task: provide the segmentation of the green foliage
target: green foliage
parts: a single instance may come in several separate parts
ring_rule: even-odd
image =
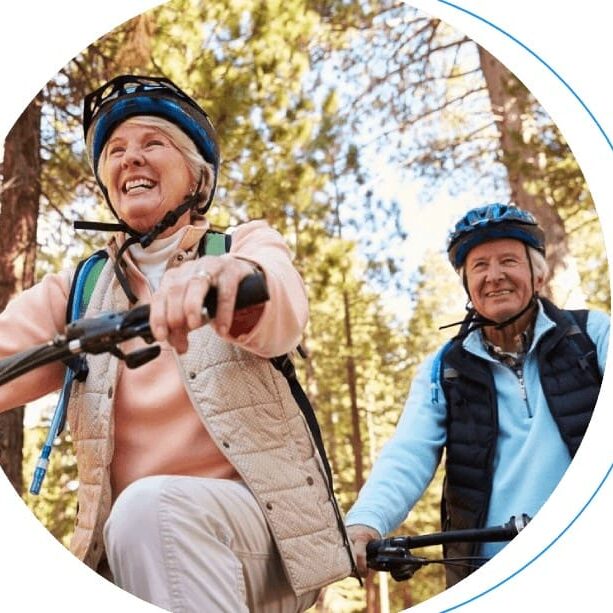
[[[529,190],[545,200],[548,206],[553,206],[559,213],[562,218],[570,252],[575,257],[583,291],[589,308],[597,308],[609,313],[611,297],[610,293],[608,265],[603,243],[603,234],[589,189],[579,166],[556,126],[546,116],[539,119],[541,124],[529,143],[534,157],[537,161],[538,173],[531,169],[525,169],[526,183]]]
[[[223,159],[218,199],[233,222],[251,218],[264,217],[284,233],[288,231],[287,223],[291,211],[316,218],[322,215],[312,197],[322,183],[305,157],[305,149],[312,138],[314,127],[320,120],[321,111],[315,108],[304,88],[304,79],[310,64],[308,41],[318,24],[317,15],[307,10],[300,0],[287,3],[246,1],[237,6],[234,2],[195,3],[174,1],[162,6],[156,18],[159,34],[152,43],[156,66],[164,66],[164,72],[197,98],[209,113],[219,134]],[[181,26],[179,37],[174,26]]]
[[[337,469],[337,487],[344,507],[348,507],[355,498],[354,475],[354,461],[351,444],[351,428],[346,359],[350,354],[356,364],[357,392],[362,423],[367,426],[372,419],[372,429],[379,436],[388,436],[395,420],[393,412],[399,406],[404,391],[394,385],[396,374],[402,369],[404,361],[402,338],[394,324],[392,315],[385,307],[379,297],[367,288],[353,246],[345,241],[330,239],[321,248],[305,273],[305,280],[310,292],[311,316],[308,331],[308,348],[311,354],[311,365],[317,385],[313,396],[323,423],[327,445]],[[344,294],[351,309],[352,347],[347,346],[345,334],[345,313]],[[368,459],[371,442],[364,440],[364,456]]]
[[[446,258],[440,252],[430,251],[426,254],[424,263],[418,268],[414,292],[415,304],[409,326],[407,338],[408,352],[411,357],[409,376],[413,377],[416,368],[427,354],[432,352],[457,332],[457,328],[440,330],[439,327],[462,319],[465,314],[464,306],[466,301],[466,294],[459,278],[452,269]]]
[[[463,307],[465,299],[464,289],[446,259],[438,252],[427,252],[424,264],[418,269],[418,278],[414,293],[416,301],[406,337],[408,359],[406,377],[409,382],[426,355],[434,351],[456,331],[439,330],[439,326],[461,320],[464,314]],[[416,535],[440,531],[440,503],[444,470],[441,464],[434,478],[403,524],[397,529],[396,534]],[[412,580],[405,584],[394,586],[390,592],[393,600],[392,610],[398,610],[420,603],[445,589],[444,568],[438,565],[431,565],[419,571]],[[440,548],[430,548],[415,553],[434,557],[442,552]]]
[[[601,242],[602,232],[601,227],[597,219],[591,218],[583,224],[580,217],[571,225],[570,244],[572,252],[582,255],[578,260],[578,267],[583,291],[586,298],[587,307],[599,309],[610,314],[611,306],[611,296],[609,280],[609,270],[608,261],[603,252]]]
[[[415,371],[426,355],[454,332],[437,327],[463,318],[464,291],[440,252],[430,251],[413,279],[402,278],[404,238],[400,203],[378,195],[378,173],[382,163],[400,163],[411,176],[426,180],[423,197],[427,198],[444,178],[458,191],[467,181],[494,198],[508,195],[506,171],[499,159],[497,136],[473,43],[440,23],[398,3],[254,0],[171,0],[109,33],[67,65],[46,88],[42,139],[44,211],[39,221],[39,274],[65,267],[101,245],[106,237],[82,233],[76,241],[69,225],[73,218],[112,219],[88,169],[80,128],[80,105],[84,94],[116,74],[132,71],[168,76],[200,102],[218,130],[223,159],[217,196],[210,215],[211,223],[223,227],[253,218],[265,218],[286,237],[307,287],[312,312],[304,340],[310,356],[297,362],[301,378],[316,408],[335,475],[335,484],[341,505],[346,511],[356,498],[356,452],[362,456],[366,475],[383,444],[392,435]],[[538,164],[524,170],[527,186],[561,214],[590,304],[608,309],[610,297],[604,255],[589,190],[564,140],[534,100],[527,98],[526,121],[535,127],[525,144]],[[25,496],[29,506],[60,541],[67,543],[75,513],[76,468],[68,434],[58,441],[41,497]],[[389,585],[392,611],[418,603],[442,589],[442,569],[423,569],[411,583]],[[416,533],[438,530],[441,471],[399,532]],[[329,587],[321,607],[330,611],[361,611],[365,606],[364,593],[353,579]],[[26,431],[26,483],[44,435],[42,426]],[[355,448],[348,363],[355,366],[355,384],[362,441]],[[399,290],[411,296],[411,316],[400,312],[392,297]],[[375,156],[368,145],[373,140],[380,145]]]

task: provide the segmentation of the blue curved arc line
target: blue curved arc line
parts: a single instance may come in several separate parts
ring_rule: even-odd
[[[519,45],[544,66],[563,84],[588,114],[595,124],[607,143],[610,149],[613,150],[613,144],[603,128],[592,112],[566,80],[549,64],[517,38],[492,22],[471,11],[446,0],[436,0],[441,3],[469,15],[493,28]],[[571,527],[594,499],[613,470],[612,464],[593,493],[567,526],[539,553],[510,575],[493,586],[463,602],[443,610],[441,613],[445,613],[456,610],[474,601],[497,588],[525,569],[552,547]]]
[[[456,9],[477,19],[493,28],[515,42],[547,68],[550,72],[556,76],[570,92],[592,119],[605,139],[610,149],[613,150],[613,143],[595,116],[589,108],[575,91],[563,77],[549,64],[522,42],[514,36],[492,22],[467,9],[445,0],[436,0],[440,3]]]
[[[513,573],[493,586],[467,600],[445,609],[441,610],[441,613],[446,613],[460,608],[476,600],[494,590],[520,573],[540,557],[554,545],[572,526],[594,499],[613,470],[613,463],[608,469],[593,493],[580,510],[576,514],[570,522],[546,547]]]

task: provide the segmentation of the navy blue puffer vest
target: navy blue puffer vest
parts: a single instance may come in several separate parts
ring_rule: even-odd
[[[441,508],[443,530],[483,527],[487,516],[493,479],[493,462],[498,433],[497,401],[492,373],[488,362],[466,351],[459,340],[451,344],[444,356],[442,385],[447,404],[446,473]],[[600,388],[601,378],[598,366],[595,346],[585,331],[587,311],[563,311],[547,300],[541,298],[545,313],[557,325],[540,340],[536,349],[541,383],[548,405],[563,439],[572,457],[580,444],[591,417]],[[477,554],[479,545],[459,543],[446,546],[445,554],[450,556],[468,556]],[[447,585],[452,585],[472,572],[474,568],[447,569]]]

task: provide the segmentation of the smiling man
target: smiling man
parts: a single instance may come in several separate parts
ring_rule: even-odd
[[[425,360],[416,376],[394,436],[383,449],[355,505],[347,516],[348,532],[356,551],[360,572],[366,573],[365,544],[396,529],[426,489],[445,450],[446,474],[442,500],[442,530],[502,525],[512,516],[534,515],[553,491],[569,465],[587,429],[600,388],[609,338],[609,316],[598,311],[564,311],[538,295],[549,277],[545,256],[545,235],[532,215],[512,205],[493,204],[470,210],[456,225],[447,245],[450,262],[461,277],[471,305],[458,335]],[[453,557],[478,556],[486,561],[500,550],[502,543],[470,544],[448,544],[445,554]],[[452,585],[476,569],[479,563],[447,566],[447,585]]]

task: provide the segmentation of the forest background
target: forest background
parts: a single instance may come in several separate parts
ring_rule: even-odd
[[[405,6],[360,3],[250,2],[236,3],[175,1],[149,12],[117,29],[70,63],[37,96],[6,139],[2,169],[1,254],[2,303],[45,273],[70,264],[99,244],[90,237],[73,237],[71,219],[106,215],[86,165],[79,131],[80,103],[85,92],[119,72],[160,73],[170,77],[201,101],[219,130],[225,160],[213,221],[222,226],[262,216],[286,235],[310,292],[312,314],[305,342],[311,357],[301,365],[302,379],[319,414],[343,507],[349,508],[379,448],[392,431],[416,366],[446,335],[437,326],[457,319],[463,308],[462,290],[441,253],[451,220],[475,203],[512,200],[535,213],[553,237],[549,258],[558,278],[548,289],[560,303],[581,301],[608,310],[610,297],[602,236],[585,181],[559,130],[524,86],[486,51],[442,23]],[[73,493],[78,484],[67,436],[59,442],[43,497],[27,501],[59,540],[67,539],[74,512]],[[22,490],[21,448],[25,448],[27,480],[45,428],[39,423],[27,429],[25,447],[18,441],[22,426],[19,410],[2,417],[2,461],[16,488]],[[385,608],[379,586],[370,586],[366,595],[348,581],[328,589],[321,610],[376,610]],[[417,603],[441,588],[440,576],[422,575],[422,581],[389,589],[393,611]],[[437,527],[437,483],[401,531],[418,532]],[[579,291],[567,296],[568,274]]]

